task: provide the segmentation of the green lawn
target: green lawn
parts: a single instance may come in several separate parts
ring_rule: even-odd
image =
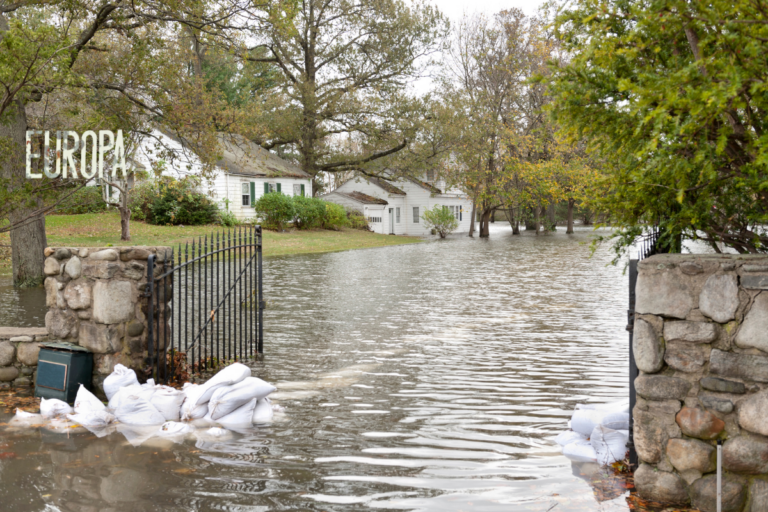
[[[226,229],[216,225],[183,227],[175,226],[156,226],[136,221],[131,222],[131,242],[120,242],[120,222],[118,213],[111,213],[50,216],[46,216],[46,230],[48,245],[54,247],[62,246],[73,247],[104,247],[110,244],[116,246],[125,245],[172,246]],[[283,255],[331,252],[422,242],[421,238],[375,234],[366,231],[346,229],[342,231],[315,230],[280,233],[265,230],[263,237],[263,253],[265,257]],[[10,251],[6,250],[0,253],[0,274],[10,274]],[[0,235],[0,245],[9,243],[9,237],[7,233]]]

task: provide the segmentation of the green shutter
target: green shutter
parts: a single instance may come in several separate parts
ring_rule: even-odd
[[[300,185],[301,191],[301,196],[305,196],[305,185],[303,184]]]
[[[250,206],[253,206],[255,202],[255,182],[250,182]]]
[[[269,192],[269,185],[266,181],[264,184],[264,194],[268,194]]]
[[[276,190],[279,194],[281,191],[281,185],[282,184],[278,183],[276,185]]]

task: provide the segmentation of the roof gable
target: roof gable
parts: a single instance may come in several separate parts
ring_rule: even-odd
[[[406,195],[406,192],[395,186],[389,182],[381,178],[368,178],[368,181],[376,185],[391,194],[400,195]]]
[[[288,177],[310,179],[310,175],[297,166],[283,159],[240,135],[219,133],[218,138],[220,143],[221,157],[216,164],[234,174],[240,174],[258,177]]]

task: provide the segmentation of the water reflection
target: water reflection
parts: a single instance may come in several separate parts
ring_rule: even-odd
[[[347,511],[366,509],[446,511],[473,510],[529,510],[533,511],[628,510],[624,492],[605,493],[599,502],[581,470],[577,474],[551,438],[562,430],[576,402],[617,400],[627,394],[626,278],[620,268],[606,266],[612,255],[602,248],[593,259],[588,258],[591,230],[565,235],[512,237],[505,226],[495,226],[490,241],[457,237],[428,243],[331,254],[265,259],[265,294],[271,305],[265,315],[265,359],[253,365],[256,375],[278,384],[277,402],[286,407],[286,420],[238,433],[228,440],[132,446],[119,433],[99,439],[90,434],[70,435],[0,432],[0,442],[8,443],[19,458],[0,460],[0,503],[14,503],[13,511],[42,510],[49,505],[65,510],[273,510],[286,509]]]
[[[47,311],[45,293],[44,288],[40,287],[19,290],[13,287],[12,278],[8,276],[4,277],[0,276],[0,326],[25,327],[45,327],[45,315]]]

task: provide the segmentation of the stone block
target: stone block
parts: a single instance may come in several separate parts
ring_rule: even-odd
[[[13,343],[28,343],[34,341],[32,336],[15,336],[17,337],[12,337],[8,340]]]
[[[713,275],[709,277],[705,283],[699,298],[699,310],[706,316],[719,323],[725,323],[734,319],[739,305],[738,288],[738,281],[736,276],[732,274],[726,274],[724,275]]]
[[[652,325],[643,319],[637,318],[634,323],[633,336],[633,352],[638,369],[646,373],[655,373],[662,369],[664,362],[664,350],[665,352],[664,340],[657,335]]]
[[[14,380],[13,383],[14,387],[19,388],[24,387],[28,387],[33,385],[33,382],[31,378],[27,376],[20,376]]]
[[[75,310],[83,309],[87,309],[91,307],[92,300],[91,285],[89,281],[84,279],[69,282],[65,289],[64,294],[68,307]]]
[[[120,323],[128,321],[132,319],[134,314],[134,305],[132,299],[132,286],[130,282],[124,281],[98,281],[93,288],[93,320],[98,323],[109,324]]]
[[[700,371],[709,359],[711,349],[709,345],[701,345],[679,342],[671,342],[667,344],[664,356],[664,361],[672,368],[684,372],[690,373]]]
[[[98,375],[105,376],[112,373],[115,365],[121,362],[121,354],[117,353],[118,354],[94,354],[94,372]]]
[[[2,341],[0,344],[0,367],[9,366],[14,362],[15,350],[16,352],[14,345],[7,341]]]
[[[89,255],[89,261],[117,261],[119,256],[117,250],[113,249],[105,249],[98,251],[94,252]]]
[[[136,261],[131,261],[127,263],[123,271],[123,275],[128,278],[135,280],[141,280],[146,274],[146,270],[144,266],[140,263]]]
[[[78,310],[77,313],[77,317],[81,319],[86,319],[84,320],[91,319],[92,315],[90,309],[86,309],[88,310]]]
[[[713,349],[710,355],[710,369],[711,373],[727,377],[766,383],[768,380],[768,357],[763,356],[733,353]]]
[[[55,251],[55,249],[50,247],[46,247],[44,250],[44,255],[46,258],[53,255]]]
[[[72,279],[78,279],[82,274],[82,263],[80,259],[76,256],[74,256],[66,263],[64,272]]]
[[[725,429],[725,422],[710,412],[699,408],[683,407],[680,412],[676,415],[676,422],[679,426],[683,434],[687,436],[707,440],[714,439]]]
[[[65,248],[59,248],[54,251],[53,257],[58,260],[63,260],[67,259],[71,257],[71,252],[69,249]]]
[[[746,393],[746,387],[743,383],[714,377],[705,377],[700,380],[700,384],[703,389],[717,392],[737,394],[742,394]]]
[[[768,436],[768,390],[764,390],[753,395],[749,396],[739,403],[738,414],[739,425],[743,428],[751,432],[763,435]]]
[[[680,378],[658,375],[641,375],[635,379],[635,386],[637,394],[642,397],[649,400],[684,400],[691,388],[691,383]]]
[[[686,261],[678,265],[682,273],[688,275],[697,275],[703,273],[705,270],[702,265],[692,261]]]
[[[45,258],[44,267],[44,273],[49,276],[58,275],[60,272],[60,265],[58,261],[52,257]]]
[[[670,461],[674,468],[681,472],[688,470],[695,470],[702,474],[716,470],[716,452],[715,448],[704,442],[693,439],[670,439],[667,443],[666,453]]]
[[[633,429],[635,449],[639,457],[643,462],[652,463],[657,463],[662,460],[663,452],[663,448],[668,438],[667,428],[663,418],[648,411],[643,411],[635,408],[633,416],[634,418],[634,429]]]
[[[116,274],[119,269],[119,265],[115,263],[98,263],[94,264],[82,264],[82,274],[85,276],[97,279],[112,279]]]
[[[143,324],[137,320],[133,320],[127,324],[127,334],[130,336],[139,336],[143,333],[145,328]]]
[[[759,479],[755,479],[750,483],[749,492],[749,508],[744,512],[763,512],[768,511],[768,481]]]
[[[123,326],[119,325],[108,325],[85,322],[81,324],[78,344],[93,352],[101,354],[118,352],[122,351]]]
[[[707,409],[713,410],[722,414],[728,414],[733,412],[734,406],[732,401],[730,400],[709,395],[700,395],[699,398],[701,405]]]
[[[37,366],[40,349],[40,345],[37,343],[26,343],[22,344],[19,344],[17,348],[17,359],[23,364],[27,366]]]
[[[716,475],[708,475],[694,482],[691,488],[691,506],[704,512],[717,512],[717,492]],[[746,480],[735,475],[724,475],[722,479],[722,492],[721,499],[722,507],[722,512],[740,512],[746,499]]]
[[[48,334],[54,337],[63,339],[71,336],[73,337],[77,335],[77,321],[76,317],[71,311],[65,310],[49,310],[45,317],[45,323]]]
[[[78,252],[78,256],[82,259],[87,257],[89,253],[90,252],[88,248],[80,248]]]
[[[641,271],[638,276],[636,287],[636,295],[637,299],[635,310],[637,314],[651,314],[674,318],[685,319],[688,314],[694,307],[694,296],[691,278],[681,279],[674,277],[668,272],[660,272],[654,273]]]
[[[0,382],[10,382],[15,380],[19,375],[19,369],[10,365],[9,367],[0,368]]]
[[[147,249],[139,248],[133,248],[125,252],[120,255],[120,259],[125,262],[132,260],[147,260],[151,253]]]
[[[741,285],[743,288],[750,289],[768,290],[768,275],[746,275],[741,277]]]
[[[723,444],[723,468],[728,471],[749,474],[758,474],[768,472],[768,441],[764,438],[740,435],[728,440]]]
[[[761,293],[756,296],[752,305],[744,319],[735,338],[736,345],[742,348],[756,348],[768,353],[768,293]]]
[[[717,328],[716,324],[705,322],[679,321],[670,321],[664,323],[664,329],[663,333],[665,341],[668,343],[677,341],[681,342],[696,343],[710,343],[716,339],[717,335]]]
[[[651,466],[646,464],[641,464],[635,473],[634,478],[635,486],[640,497],[649,500],[665,503],[683,505],[688,504],[690,500],[685,483],[679,475],[670,472],[658,471]]]

